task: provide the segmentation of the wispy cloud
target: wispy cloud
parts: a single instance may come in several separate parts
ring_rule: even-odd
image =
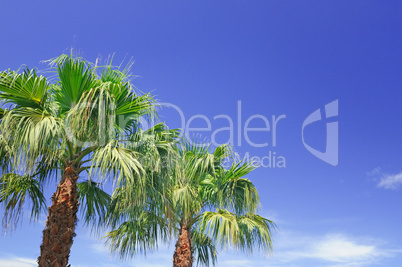
[[[388,174],[383,171],[380,167],[377,167],[372,170],[368,172],[367,171],[367,175],[373,181],[377,183],[377,187],[379,188],[395,190],[401,187],[402,185],[402,171],[398,173],[394,174]]]
[[[4,266],[23,267],[30,267],[37,266],[37,264],[36,260],[32,259],[16,257],[10,257],[8,258],[0,258],[0,266]]]
[[[273,264],[268,266],[289,266],[292,264],[297,264],[297,266],[332,266],[330,267],[341,266],[362,266],[379,262],[384,258],[392,257],[402,252],[402,250],[390,249],[382,247],[383,242],[372,238],[358,238],[343,234],[329,234],[322,236],[314,236],[300,235],[293,233],[285,233],[278,241],[276,252],[270,261]],[[318,264],[312,265],[312,261]],[[304,261],[307,265],[303,265]]]
[[[91,243],[91,248],[95,253],[104,254],[109,252],[109,250],[107,246],[103,244],[99,243],[93,243],[92,245]]]
[[[255,266],[253,261],[251,260],[224,260],[219,262],[221,264],[219,265],[226,266],[241,267],[248,266]]]
[[[383,175],[380,181],[377,186],[380,188],[388,189],[392,189],[394,190],[399,188],[402,184],[402,172],[401,172],[397,174],[387,175]]]
[[[357,263],[363,261],[363,262],[375,255],[376,246],[375,246],[358,243],[345,236],[337,234],[338,235],[328,235],[324,237],[318,238],[318,240],[312,242],[306,249],[299,251],[291,251],[286,254],[294,259],[297,258],[309,258],[323,260],[330,262],[349,263]]]
[[[380,174],[381,172],[381,168],[379,167],[377,167],[372,170],[368,172],[367,173],[368,176],[375,176]]]

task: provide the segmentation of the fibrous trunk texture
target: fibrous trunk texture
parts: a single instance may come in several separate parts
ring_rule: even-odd
[[[52,204],[48,211],[48,216],[45,228],[43,232],[43,240],[40,248],[41,254],[38,260],[39,267],[66,267],[68,264],[70,249],[73,243],[73,238],[75,235],[75,227],[77,218],[76,214],[78,209],[78,205],[77,184],[78,174],[73,166],[69,166],[65,168],[63,176],[55,192],[52,197]]]
[[[193,265],[192,248],[192,243],[191,238],[190,231],[186,225],[182,224],[180,229],[179,238],[175,246],[175,252],[173,258],[173,267],[192,267]]]

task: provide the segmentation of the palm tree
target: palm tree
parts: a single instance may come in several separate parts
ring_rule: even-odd
[[[106,235],[106,239],[110,246],[111,253],[118,253],[121,258],[131,257],[135,256],[138,252],[146,252],[147,250],[156,248],[160,239],[167,241],[169,237],[171,210],[168,194],[168,190],[172,185],[172,181],[169,176],[171,167],[171,163],[176,156],[174,147],[178,132],[177,130],[169,130],[165,129],[156,129],[151,136],[146,131],[138,135],[138,140],[140,144],[135,149],[147,156],[142,163],[148,178],[145,184],[144,191],[146,192],[143,199],[139,201],[137,197],[128,197],[127,187],[122,187],[116,188],[114,192],[106,214],[103,218],[103,225],[108,230],[113,229]]]
[[[270,252],[272,248],[271,236],[276,224],[256,213],[259,203],[258,193],[255,187],[248,179],[242,178],[253,170],[255,166],[249,163],[233,163],[228,170],[223,167],[223,161],[232,153],[227,145],[217,147],[211,155],[208,147],[194,145],[184,142],[176,147],[176,156],[172,156],[166,163],[169,167],[164,175],[169,182],[164,188],[152,187],[159,197],[159,201],[150,201],[144,206],[129,207],[129,201],[115,195],[111,203],[118,203],[124,209],[117,209],[111,205],[113,211],[109,214],[112,218],[114,230],[108,233],[107,238],[112,250],[119,253],[121,257],[132,256],[139,250],[143,251],[157,246],[158,240],[168,240],[171,235],[171,228],[178,234],[173,260],[173,267],[184,267],[193,266],[195,257],[198,264],[208,266],[216,263],[217,249],[218,245],[224,248],[230,245],[248,252],[252,252],[253,248],[260,248]]]
[[[144,198],[147,175],[142,165],[145,155],[132,148],[137,146],[135,141],[141,131],[141,120],[149,120],[155,117],[155,102],[152,96],[148,94],[140,95],[134,92],[129,73],[131,65],[121,70],[109,64],[105,66],[97,66],[78,57],[63,55],[50,62],[55,74],[50,80],[25,67],[22,72],[11,70],[0,72],[0,98],[7,103],[0,122],[0,152],[3,176],[0,181],[0,200],[5,206],[5,220],[7,225],[18,220],[24,202],[29,199],[32,203],[32,214],[35,219],[46,204],[42,191],[44,183],[56,180],[58,184],[48,211],[48,215],[38,260],[39,266],[67,266],[75,230],[79,205],[85,213],[85,222],[98,221],[106,210],[110,197],[99,188],[99,183],[112,179],[116,187],[125,187],[125,192],[135,199]],[[160,125],[150,128],[160,130],[164,127]],[[78,183],[84,175],[88,179]]]
[[[226,248],[230,245],[241,250],[251,253],[255,247],[268,251],[272,250],[271,232],[275,227],[275,223],[255,213],[259,205],[259,198],[257,190],[250,180],[243,177],[255,169],[255,165],[247,163],[233,162],[229,169],[225,169],[222,162],[231,154],[228,146],[218,146],[211,155],[208,147],[184,143],[178,150],[180,157],[173,174],[175,184],[172,194],[172,202],[177,218],[176,224],[180,230],[173,258],[173,267],[186,267],[193,266],[193,252],[197,253],[197,262],[209,266],[210,259],[214,265],[216,258],[216,246]]]

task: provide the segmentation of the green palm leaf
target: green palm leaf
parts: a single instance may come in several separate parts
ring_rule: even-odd
[[[10,223],[13,219],[16,225],[20,217],[22,209],[26,201],[30,200],[32,205],[31,212],[31,219],[38,219],[40,212],[45,210],[46,205],[44,196],[42,192],[42,188],[37,180],[29,175],[19,175],[12,173],[3,175],[0,179],[0,201],[4,206],[5,210],[3,218],[3,224],[6,228],[10,226]]]
[[[92,177],[98,176],[103,181],[113,177],[117,187],[126,186],[130,189],[135,191],[138,196],[142,196],[146,176],[142,165],[139,160],[141,156],[140,154],[127,148],[118,146],[117,142],[113,141],[102,147],[96,148],[92,156],[92,164],[89,170],[89,176]]]
[[[79,197],[82,212],[84,216],[84,221],[87,225],[91,222],[97,223],[101,223],[104,219],[103,219],[107,211],[107,206],[109,205],[111,197],[104,191],[100,188],[98,183],[91,181],[87,180],[77,184],[77,190]]]
[[[88,63],[83,60],[79,58],[70,57],[66,55],[62,55],[53,62],[57,64],[57,70],[59,79],[59,83],[54,88],[55,100],[59,105],[63,114],[67,111],[74,107],[81,98],[83,94],[91,89],[95,86],[97,82],[93,71]]]
[[[252,253],[254,248],[258,248],[265,251],[272,251],[272,239],[271,241],[272,232],[277,226],[271,221],[265,218],[255,214],[250,214],[239,216],[226,210],[219,210],[215,212],[208,211],[203,213],[199,220],[198,228],[200,232],[205,232],[209,237],[217,242],[219,242],[222,247],[228,247],[232,245],[239,249]]]
[[[3,138],[9,141],[9,145],[14,155],[14,165],[17,166],[23,163],[30,170],[35,168],[35,163],[40,156],[47,155],[47,157],[41,159],[50,161],[59,156],[55,153],[60,147],[60,140],[63,140],[64,134],[63,125],[62,121],[45,110],[26,108],[16,108],[6,113],[3,118],[0,126],[0,130],[3,134]]]
[[[212,265],[215,265],[217,261],[217,252],[216,248],[212,239],[206,235],[198,231],[197,229],[193,229],[191,233],[193,244],[193,248],[196,255],[198,265],[209,266],[212,262]]]
[[[45,77],[37,75],[35,70],[29,70],[27,67],[21,74],[15,71],[0,72],[0,91],[3,93],[0,93],[0,99],[4,99],[6,102],[15,104],[15,105],[23,107],[38,108],[42,108],[46,100],[48,91],[49,91],[50,87]]]

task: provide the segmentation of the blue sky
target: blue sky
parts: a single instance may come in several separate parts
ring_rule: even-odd
[[[218,266],[372,266],[399,266],[402,261],[401,221],[402,183],[402,121],[402,74],[402,3],[397,1],[182,1],[87,1],[51,2],[11,1],[1,3],[0,69],[15,69],[24,64],[42,69],[47,67],[39,62],[69,52],[72,46],[91,62],[115,52],[115,63],[131,57],[135,60],[133,73],[140,76],[133,82],[141,91],[154,93],[160,101],[176,108],[161,109],[161,117],[172,129],[190,121],[190,127],[206,128],[210,122],[210,130],[198,132],[204,139],[212,140],[213,132],[229,125],[228,119],[213,118],[223,114],[233,120],[233,143],[240,157],[248,155],[266,159],[269,154],[285,158],[285,168],[261,167],[248,176],[259,188],[263,208],[260,213],[276,222],[280,230],[274,237],[274,255],[269,257],[259,254],[249,256],[233,251],[221,252]],[[79,224],[70,259],[72,266],[171,266],[174,245],[162,245],[159,251],[124,262],[109,256],[107,250]],[[45,214],[40,221],[29,224],[28,219],[11,235],[2,236],[0,243],[0,266],[33,266],[38,255]],[[305,119],[317,109],[321,110],[322,119],[304,128],[304,142],[318,151],[325,151],[326,137],[326,124],[338,122],[339,143],[336,166],[326,163],[309,152],[302,142],[302,126]],[[247,119],[256,115],[249,123],[249,128],[267,128],[263,118],[268,119],[270,131],[248,132],[248,138],[254,143],[263,144],[268,142],[268,146],[257,147],[246,140],[244,130]],[[338,99],[338,116],[325,119],[325,105]],[[216,142],[230,141],[230,131],[221,131],[214,136]],[[287,116],[277,123],[275,147],[273,141],[272,116]]]

